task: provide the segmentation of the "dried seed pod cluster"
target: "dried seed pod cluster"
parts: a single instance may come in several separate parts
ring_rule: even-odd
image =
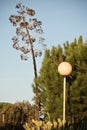
[[[42,56],[42,51],[47,48],[46,45],[47,44],[44,44],[45,39],[41,37],[39,37],[39,35],[43,34],[43,30],[41,26],[42,26],[42,22],[36,18],[34,18],[35,12],[35,10],[29,8],[23,5],[21,4],[23,3],[18,3],[16,6],[17,11],[17,15],[11,15],[9,18],[10,22],[14,25],[12,26],[16,26],[16,36],[12,38],[13,44],[13,48],[17,49],[15,50],[19,50],[23,53],[20,56],[22,60],[27,60],[28,58],[27,54],[31,52],[32,52],[33,49],[34,52],[34,57],[41,56]],[[38,35],[38,38],[31,35],[31,30],[32,31],[34,32],[32,34],[37,33]],[[40,48],[39,46],[41,46],[41,50]],[[38,46],[37,44],[38,42]],[[23,42],[20,42],[21,41]]]

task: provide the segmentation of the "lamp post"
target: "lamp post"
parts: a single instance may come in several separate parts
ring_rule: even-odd
[[[70,74],[72,71],[72,67],[70,63],[66,62],[61,62],[63,63],[60,63],[58,67],[58,71],[60,75],[64,76],[63,89],[63,130],[65,129],[65,119],[66,121],[65,116],[65,111],[66,105],[65,107],[66,99],[66,76],[70,75]]]

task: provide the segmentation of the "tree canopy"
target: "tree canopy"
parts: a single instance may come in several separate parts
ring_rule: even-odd
[[[63,78],[58,72],[58,66],[60,62],[66,61],[70,63],[71,63],[73,70],[71,75],[67,76],[67,89],[66,96],[67,94],[66,107],[66,114],[67,120],[69,120],[74,121],[74,120],[84,116],[87,115],[87,90],[86,92],[87,84],[86,82],[87,78],[87,43],[83,43],[83,39],[81,35],[77,41],[76,37],[73,42],[69,43],[68,41],[61,47],[59,44],[57,48],[53,46],[50,51],[50,49],[46,50],[40,71],[40,74],[36,82],[38,83],[40,92],[39,94],[41,107],[42,109],[45,113],[48,112],[50,116],[51,120],[59,118],[58,117],[62,118],[62,111],[63,105],[62,107],[63,93]]]

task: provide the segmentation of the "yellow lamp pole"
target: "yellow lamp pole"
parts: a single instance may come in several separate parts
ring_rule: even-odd
[[[70,63],[66,62],[61,62],[63,63],[60,63],[58,67],[58,71],[60,75],[64,76],[63,89],[63,130],[65,129],[65,124],[66,120],[65,116],[66,104],[66,76],[70,75],[70,74],[72,71],[72,67]]]

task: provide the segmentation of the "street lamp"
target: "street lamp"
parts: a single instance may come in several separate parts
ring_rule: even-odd
[[[58,71],[60,75],[64,76],[63,90],[63,130],[65,129],[65,107],[66,93],[66,76],[70,75],[70,74],[72,71],[72,67],[70,63],[66,62],[61,62],[63,63],[60,63],[58,67]]]

